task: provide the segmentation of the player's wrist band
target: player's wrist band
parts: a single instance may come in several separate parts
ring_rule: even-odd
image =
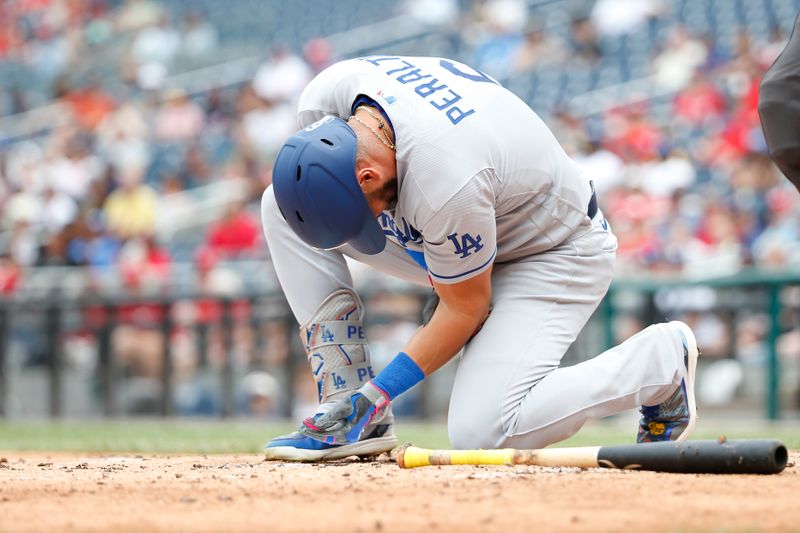
[[[424,373],[416,363],[404,352],[399,352],[397,356],[371,381],[372,385],[386,394],[390,400],[392,400],[424,379]]]

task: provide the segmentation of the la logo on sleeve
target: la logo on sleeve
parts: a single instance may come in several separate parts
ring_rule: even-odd
[[[484,247],[481,236],[479,234],[474,237],[468,233],[461,234],[460,239],[458,233],[449,234],[447,238],[451,241],[455,248],[455,254],[460,256],[462,258],[466,258],[473,252],[478,252]]]

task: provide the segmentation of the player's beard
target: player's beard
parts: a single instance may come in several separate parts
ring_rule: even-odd
[[[398,198],[398,181],[396,176],[386,181],[381,188],[374,192],[376,200],[386,205],[386,210],[393,210],[396,206]]]

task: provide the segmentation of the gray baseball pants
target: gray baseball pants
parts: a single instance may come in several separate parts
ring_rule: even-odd
[[[616,238],[604,225],[601,212],[592,220],[587,219],[570,240],[545,253],[494,266],[492,277],[492,313],[478,334],[462,350],[449,406],[448,431],[452,447],[458,448],[540,448],[567,438],[576,432],[587,419],[604,417],[642,405],[654,405],[668,398],[679,385],[684,376],[683,349],[677,333],[665,324],[653,325],[615,347],[577,365],[559,369],[559,363],[609,289],[616,249]],[[380,271],[414,283],[430,286],[427,274],[396,243],[388,242],[385,251],[373,256],[363,255],[346,245],[336,250],[316,250],[300,240],[280,215],[271,188],[266,189],[262,203],[262,221],[277,275],[298,323],[308,322],[321,302],[336,289],[354,287],[343,254],[367,264]]]

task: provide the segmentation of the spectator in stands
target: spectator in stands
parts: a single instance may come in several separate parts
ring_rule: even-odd
[[[404,0],[402,3],[402,10],[419,22],[441,28],[447,28],[452,26],[458,21],[459,13],[459,8],[457,0]]]
[[[294,107],[286,102],[259,98],[248,88],[243,88],[240,100],[240,108],[243,113],[241,120],[241,133],[244,150],[259,161],[271,164],[286,138],[296,130],[296,112]]]
[[[171,25],[167,14],[162,14],[157,23],[145,26],[138,33],[132,44],[131,55],[138,65],[159,64],[169,68],[181,47],[181,34]]]
[[[607,145],[625,160],[631,162],[649,161],[655,159],[660,152],[664,139],[664,135],[660,128],[648,117],[646,106],[635,106],[624,110],[615,111],[612,113],[618,120],[616,131],[609,131]]]
[[[103,209],[108,229],[112,234],[121,239],[152,235],[155,229],[155,222],[159,199],[155,191],[142,182],[143,174],[143,168],[130,167],[122,170],[119,176],[119,186],[109,195],[104,204]]]
[[[181,178],[188,188],[193,188],[208,184],[212,179],[212,174],[213,170],[208,160],[206,152],[202,148],[199,143],[196,142],[187,147],[180,173]]]
[[[116,103],[109,93],[103,88],[102,84],[98,78],[92,76],[84,87],[73,88],[63,77],[60,81],[58,91],[62,93],[64,101],[69,104],[75,116],[77,124],[83,129],[92,130],[97,127],[110,112],[116,107]]]
[[[666,7],[663,0],[598,0],[592,8],[590,18],[600,35],[615,36],[630,33],[644,28],[649,21],[665,13]]]
[[[707,205],[705,215],[696,234],[698,241],[701,245],[695,248],[686,258],[686,271],[691,274],[701,274],[705,276],[717,276],[734,274],[741,268],[744,255],[734,217],[729,207],[723,204]]]
[[[10,254],[6,253],[0,253],[0,296],[6,297],[13,295],[22,282],[23,276],[23,269],[16,262]]]
[[[241,385],[243,392],[243,409],[246,414],[257,416],[261,418],[272,418],[278,416],[278,412],[280,393],[280,384],[278,380],[267,372],[261,371],[252,371],[243,378]]]
[[[41,203],[40,192],[34,180],[29,178],[23,182],[21,187],[11,194],[9,196],[3,207],[3,209],[0,227],[7,230],[14,228],[19,222],[31,223],[38,217],[41,211]]]
[[[181,52],[188,57],[194,58],[198,58],[215,50],[218,45],[218,37],[216,29],[196,11],[189,11],[184,17],[182,32]]]
[[[498,79],[506,79],[513,72],[517,52],[523,42],[522,35],[527,19],[527,8],[524,2],[517,0],[490,0],[484,4],[482,12],[483,23],[476,28],[482,36],[476,43],[473,64],[480,70]]]
[[[162,4],[153,0],[126,0],[125,4],[117,11],[116,23],[119,28],[124,31],[134,31],[152,25],[157,24],[160,19],[161,21],[165,11]]]
[[[8,189],[5,194],[10,195],[12,191],[25,187],[41,190],[45,182],[43,163],[44,163],[44,152],[38,144],[32,141],[23,141],[12,145],[5,154],[3,173]]]
[[[312,75],[311,69],[301,58],[296,55],[285,45],[275,45],[269,58],[258,70],[252,82],[253,88],[258,96],[268,101],[292,101],[299,97],[301,91],[311,79]]]
[[[52,237],[61,232],[63,228],[77,217],[78,211],[78,205],[71,197],[55,189],[52,185],[48,185],[45,189],[42,198],[41,206],[35,220],[35,224],[43,233],[45,242],[49,241]]]
[[[39,258],[39,248],[40,246],[38,236],[30,221],[22,219],[15,222],[11,230],[10,235],[9,248],[12,259],[18,265],[22,267],[30,267],[35,265]]]
[[[592,140],[583,144],[580,151],[572,157],[578,164],[582,166],[586,174],[593,182],[597,193],[602,199],[611,191],[622,184],[624,176],[624,164],[621,158],[611,151],[605,148],[599,140]]]
[[[247,211],[242,203],[235,202],[226,207],[224,217],[210,226],[206,241],[207,246],[220,257],[231,259],[243,257],[256,251],[260,245],[260,225],[257,218]]]
[[[106,117],[97,129],[97,144],[98,151],[116,171],[132,166],[137,167],[147,167],[151,160],[151,151],[148,126],[142,109],[133,102],[126,102]]]
[[[676,272],[680,272],[686,262],[686,257],[695,246],[695,238],[693,232],[684,219],[676,217],[669,220],[661,229],[664,234],[661,243],[661,260],[662,270],[667,270]]]
[[[580,148],[589,144],[589,136],[585,124],[581,118],[565,107],[560,107],[555,110],[549,124],[551,130],[554,134],[565,151],[571,156],[577,153]]]
[[[671,31],[662,51],[654,58],[652,66],[655,83],[664,90],[676,91],[688,86],[694,76],[695,70],[704,64],[708,56],[708,50],[702,41],[691,36],[686,28],[678,26]]]
[[[66,263],[73,266],[89,266],[95,271],[104,271],[116,265],[120,242],[117,238],[107,233],[103,225],[100,214],[94,210],[83,209],[79,214],[76,220],[65,227],[62,236],[66,244]]]
[[[119,269],[127,287],[145,288],[160,289],[169,281],[171,259],[167,250],[157,244],[156,239],[151,236],[132,238],[124,244],[119,252]]]
[[[65,26],[58,26],[56,21],[49,24],[44,24],[33,30],[36,34],[36,39],[32,40],[25,46],[22,59],[39,75],[46,79],[54,79],[65,71],[73,58],[77,47],[74,39],[70,39]]]
[[[567,51],[560,39],[543,28],[539,21],[529,26],[525,34],[524,39],[516,50],[513,65],[513,73],[530,72],[542,66],[562,64],[568,57]]]
[[[650,267],[657,263],[659,248],[659,243],[655,229],[655,225],[645,217],[630,218],[627,224],[617,224],[613,222],[616,230],[621,232],[617,254],[618,268],[623,271],[636,271],[640,264]]]
[[[11,85],[7,87],[0,87],[0,116],[11,115],[22,113],[28,109],[26,94],[17,85]]]
[[[668,198],[673,196],[676,192],[688,189],[695,184],[696,172],[689,158],[687,153],[680,149],[672,149],[656,159],[641,165],[638,170],[640,175],[642,190],[654,198]]]
[[[314,38],[307,42],[303,49],[303,58],[311,68],[314,74],[317,74],[335,62],[333,50],[331,44],[325,38]]]
[[[673,103],[673,112],[675,117],[684,122],[690,127],[711,126],[720,119],[726,107],[725,97],[722,93],[708,78],[704,73],[697,71],[693,76],[691,83],[677,94]]]
[[[573,19],[570,25],[570,45],[573,56],[572,59],[584,63],[592,64],[598,62],[602,56],[602,50],[599,44],[598,35],[596,29],[589,18],[582,16],[578,16]]]
[[[608,219],[612,227],[619,236],[618,262],[619,268],[626,271],[635,270],[641,266],[650,267],[657,263],[659,250],[659,240],[656,231],[659,222],[666,217],[669,208],[668,201],[652,198],[637,187],[625,187],[613,190],[606,197],[604,205],[604,214],[608,213]]]
[[[157,112],[154,121],[154,133],[156,138],[163,141],[185,142],[194,139],[200,134],[205,122],[204,111],[198,104],[191,100],[183,89],[176,88],[165,91],[164,102]]]
[[[713,147],[710,155],[709,162],[712,166],[729,167],[750,153],[764,151],[765,143],[758,116],[757,110],[751,108],[746,102],[742,101],[735,105],[729,114],[727,122],[718,136],[712,138]]]
[[[784,186],[770,190],[769,203],[768,222],[766,227],[753,242],[753,258],[756,265],[768,268],[775,268],[800,265],[800,220],[800,202],[794,190]]]
[[[22,38],[19,26],[14,16],[13,7],[8,3],[2,2],[0,5],[0,18],[7,23],[0,24],[0,59],[4,59],[10,56],[15,52],[22,42]]]
[[[93,183],[100,179],[104,173],[106,164],[98,155],[93,152],[92,140],[88,134],[75,132],[68,128],[55,132],[52,147],[53,154],[44,171],[47,183],[56,189],[68,195],[78,202],[82,202],[86,198]]]

